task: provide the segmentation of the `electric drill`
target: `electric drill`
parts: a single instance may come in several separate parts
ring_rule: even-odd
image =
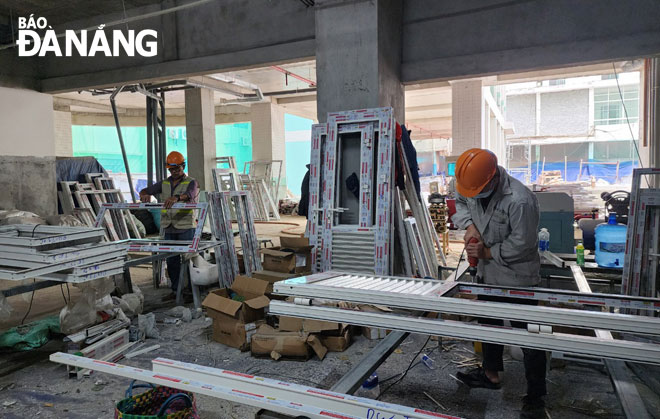
[[[474,257],[468,257],[468,261],[469,265],[468,272],[473,279],[475,277],[477,272],[478,258]],[[478,243],[479,241],[478,239],[473,237],[473,239],[472,237],[468,243],[469,244],[474,243]]]

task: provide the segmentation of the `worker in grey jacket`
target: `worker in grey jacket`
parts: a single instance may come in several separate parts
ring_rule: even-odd
[[[477,274],[478,280],[486,284],[529,287],[539,285],[540,258],[538,252],[537,235],[539,220],[539,207],[535,195],[519,181],[508,175],[505,169],[497,165],[497,158],[491,151],[480,149],[470,149],[462,154],[457,161],[455,172],[457,193],[456,210],[451,221],[461,229],[466,229],[465,240],[467,256],[479,258]],[[522,418],[546,417],[543,398],[546,393],[546,352],[537,350],[523,349],[527,384],[527,394],[523,399]],[[495,389],[501,388],[499,372],[503,370],[503,346],[483,342],[483,363],[481,367],[467,373],[457,372],[457,377],[468,386]],[[498,297],[480,296],[480,300],[525,304],[537,304],[537,301]],[[500,319],[479,319],[480,324],[504,325]],[[526,324],[522,322],[511,322],[513,327],[526,328]],[[472,238],[476,238],[478,243],[470,243]]]

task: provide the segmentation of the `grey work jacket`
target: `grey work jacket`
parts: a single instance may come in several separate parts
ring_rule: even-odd
[[[473,223],[481,235],[485,246],[491,249],[492,260],[479,260],[478,273],[486,284],[513,286],[536,286],[539,282],[540,258],[538,252],[538,240],[539,208],[536,195],[520,182],[508,175],[504,168],[498,167],[500,178],[497,190],[493,194],[485,211],[479,199],[467,198],[457,194],[456,205],[456,212],[452,217],[452,222],[461,229],[465,229]]]

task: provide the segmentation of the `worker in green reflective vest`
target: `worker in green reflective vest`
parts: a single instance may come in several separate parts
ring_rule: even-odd
[[[198,203],[199,188],[197,181],[184,172],[186,164],[183,155],[175,150],[167,155],[166,165],[170,173],[168,178],[145,188],[140,191],[140,201],[149,202],[152,195],[161,194],[161,200],[164,204],[164,209],[161,210],[161,229],[164,240],[193,240],[196,224],[192,210],[175,210],[169,209],[176,203]],[[177,255],[166,259],[168,275],[170,279],[172,292],[164,299],[175,299],[181,267],[181,257]]]

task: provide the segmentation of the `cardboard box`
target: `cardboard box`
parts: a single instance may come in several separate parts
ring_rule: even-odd
[[[352,340],[352,327],[346,327],[338,336],[328,335],[323,334],[319,335],[320,340],[322,344],[326,347],[329,352],[342,352],[347,349],[350,345]]]
[[[293,317],[279,316],[279,329],[283,331],[300,331],[312,333],[327,331],[332,331],[339,332],[341,328],[340,324],[335,322],[331,322],[309,319],[295,318]]]
[[[259,326],[265,322],[262,320],[246,324],[239,321],[229,319],[223,316],[224,317],[214,317],[213,322],[212,339],[217,342],[236,348],[242,351],[247,351],[250,347],[252,337],[256,332]]]
[[[259,279],[269,282],[266,293],[271,293],[273,290],[273,283],[284,280],[300,276],[299,274],[295,273],[285,273],[266,270],[260,270],[252,273],[253,277]]]
[[[225,288],[216,290],[209,293],[202,303],[207,310],[207,315],[213,319],[213,339],[223,344],[244,350],[249,349],[250,330],[256,330],[256,327],[248,327],[249,324],[263,319],[265,315],[264,308],[268,306],[270,299],[265,296],[269,283],[263,280],[242,276],[237,276],[230,290]],[[246,299],[242,302],[231,299],[232,292]]]
[[[275,329],[267,325],[262,325],[252,337],[251,352],[253,356],[269,356],[276,360],[282,357],[288,357],[307,360],[310,356],[310,348],[322,360],[327,353],[327,349],[321,342],[317,336],[309,334],[305,332],[288,332]]]
[[[362,327],[362,333],[367,339],[372,340],[381,339],[385,338],[387,334],[386,329],[375,328],[367,327]]]
[[[271,271],[286,273],[294,272],[296,265],[296,254],[292,251],[283,251],[279,247],[262,249],[259,251],[263,256],[263,260],[262,265],[263,269]]]
[[[300,273],[311,272],[311,252],[313,248],[309,243],[308,237],[300,237],[280,236],[280,247],[282,250],[286,250],[290,249],[294,251],[295,255],[295,272]]]

